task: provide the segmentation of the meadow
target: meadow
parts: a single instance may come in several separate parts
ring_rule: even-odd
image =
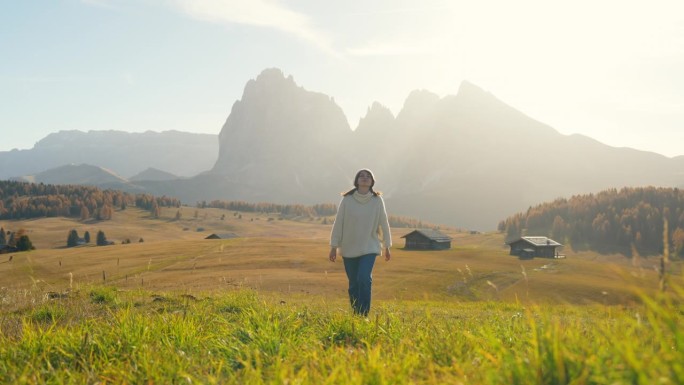
[[[351,315],[346,298],[346,280],[341,264],[327,261],[329,223],[319,218],[280,218],[263,214],[240,214],[217,209],[183,208],[181,219],[174,219],[176,210],[165,209],[162,218],[152,219],[146,212],[130,208],[110,221],[84,223],[60,217],[0,223],[6,229],[26,228],[38,249],[0,259],[0,383],[93,383],[388,384],[421,383],[442,384],[684,384],[684,335],[680,327],[684,310],[681,261],[668,264],[668,288],[663,294],[658,288],[657,257],[643,258],[636,263],[621,256],[564,250],[567,258],[521,260],[509,255],[500,233],[473,234],[455,229],[443,229],[454,238],[452,250],[411,252],[402,248],[405,229],[393,229],[395,244],[391,262],[378,260],[374,274],[374,304],[368,319]],[[69,229],[94,233],[103,229],[114,246],[64,248]],[[240,237],[226,240],[205,240],[206,235],[233,231]]]

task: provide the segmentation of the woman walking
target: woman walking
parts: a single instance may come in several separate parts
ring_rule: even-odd
[[[330,243],[331,249],[329,255],[330,261],[335,262],[338,252],[343,258],[344,266],[349,282],[349,297],[354,313],[366,316],[370,310],[371,298],[372,271],[377,255],[381,254],[381,243],[384,250],[385,261],[390,261],[391,235],[384,202],[379,193],[373,190],[375,179],[373,173],[367,169],[362,169],[356,173],[354,180],[354,188],[343,194],[332,230]]]

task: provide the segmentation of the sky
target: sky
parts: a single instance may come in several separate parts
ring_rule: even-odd
[[[279,68],[305,89],[330,95],[343,110],[353,130],[375,100],[397,114],[411,91],[424,88],[440,96],[455,95],[464,79],[477,85],[518,110],[564,134],[582,134],[614,147],[630,147],[673,157],[684,153],[684,2],[615,0],[417,1],[385,0],[372,1],[268,0],[9,0],[0,2],[0,151],[30,148],[48,134],[62,130],[179,131],[219,134],[234,102],[240,99],[246,82],[267,68]]]

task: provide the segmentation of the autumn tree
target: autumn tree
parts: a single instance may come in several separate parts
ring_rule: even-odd
[[[499,223],[499,231],[516,232],[521,231],[527,235],[551,236],[558,241],[570,243],[575,250],[588,249],[608,253],[622,253],[626,255],[633,255],[637,253],[643,256],[657,255],[663,252],[663,242],[664,220],[669,223],[667,231],[673,255],[684,254],[684,190],[668,188],[644,187],[638,188],[609,189],[595,194],[577,195],[569,199],[562,198],[532,207],[525,212],[516,214]],[[516,216],[522,226],[517,226]]]
[[[152,200],[152,205],[150,209],[151,215],[154,218],[159,218],[161,214],[161,210],[156,200]]]
[[[552,227],[552,237],[557,240],[563,242],[566,236],[566,225],[564,219],[560,215],[556,215],[553,222]]]
[[[512,241],[522,236],[521,216],[518,215],[513,217],[506,221],[506,241]]]
[[[672,240],[674,255],[679,256],[684,256],[684,229],[681,228],[677,228],[674,232],[672,236]]]
[[[86,205],[82,205],[80,211],[80,217],[82,221],[84,221],[90,218],[90,212],[87,206]]]

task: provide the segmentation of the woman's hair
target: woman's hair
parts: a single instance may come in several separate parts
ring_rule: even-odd
[[[345,192],[342,193],[343,196],[347,196],[352,194],[356,191],[358,190],[358,182],[359,176],[361,172],[365,172],[369,174],[371,177],[371,185],[369,190],[373,195],[374,196],[378,196],[382,195],[382,193],[378,191],[377,192],[373,190],[373,187],[375,183],[375,180],[374,175],[371,170],[367,169],[360,169],[356,174],[354,178],[354,188],[350,189],[349,191]]]

